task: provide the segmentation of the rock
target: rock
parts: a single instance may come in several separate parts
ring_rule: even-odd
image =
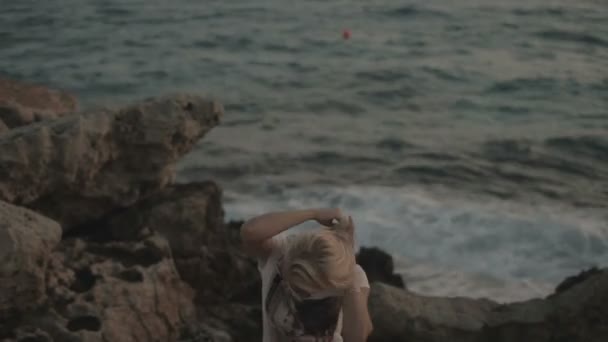
[[[370,341],[387,341],[471,341],[463,338],[473,338],[475,333],[479,332],[485,324],[492,309],[496,308],[498,304],[485,300],[477,300],[465,298],[446,298],[424,297],[405,290],[380,283],[373,283],[370,290],[369,307],[374,327]]]
[[[216,305],[206,305],[200,308],[199,316],[204,317],[208,320],[213,323],[216,328],[221,331],[229,332],[234,342],[242,342],[261,341],[262,337],[262,313],[260,303],[256,305],[251,305],[239,303],[229,302]]]
[[[495,310],[489,318],[488,323],[478,340],[505,341],[568,341],[595,342],[608,341],[608,277],[608,269],[602,269],[597,272],[588,273],[586,277],[579,282],[543,300],[539,299],[501,306]]]
[[[261,324],[260,291],[261,281],[254,261],[243,254],[240,248],[240,235],[232,224],[224,224],[224,213],[222,207],[222,193],[220,187],[211,181],[184,185],[173,185],[123,211],[112,216],[104,225],[109,228],[106,238],[127,241],[140,239],[147,234],[158,234],[167,239],[171,248],[172,256],[181,278],[195,289],[200,319],[204,320],[207,328],[202,329],[196,326],[190,326],[181,338],[187,341],[200,341],[206,338],[216,341],[223,341],[227,335],[234,342],[246,342],[258,340],[262,335]]]
[[[174,260],[181,277],[197,291],[198,302],[209,303],[223,302],[230,300],[257,302],[260,292],[260,281],[256,266],[253,260],[245,256],[240,249],[240,244],[224,225],[224,214],[221,201],[221,190],[213,181],[183,185],[173,185],[113,217],[105,224],[110,228],[111,239],[138,239],[146,229],[159,234],[169,241]]]
[[[58,223],[29,210],[0,201],[0,337],[7,328],[5,324],[9,324],[16,319],[42,305],[46,298],[46,283],[45,274],[47,266],[48,257],[61,238],[61,228]]]
[[[30,331],[20,331],[18,335],[17,336],[16,341],[21,342],[27,341],[34,342],[53,342],[53,339],[45,332],[39,329],[34,329]]]
[[[183,155],[210,129],[217,124],[223,110],[219,104],[196,96],[181,95],[154,99],[117,110],[99,110],[15,129],[0,136],[0,199],[32,208],[60,222],[64,230],[68,231],[76,226],[102,217],[112,211],[133,205],[139,200],[163,188],[174,180],[174,163]]]
[[[225,223],[225,228],[224,228],[226,232],[231,238],[235,239],[235,241],[240,240],[240,230],[245,221],[243,220],[232,220]]]
[[[575,285],[584,281],[588,278],[595,275],[599,274],[601,271],[595,267],[590,269],[583,271],[577,275],[573,276],[567,278],[563,281],[556,287],[555,294],[560,293],[570,288]]]
[[[174,256],[191,255],[200,251],[201,246],[211,245],[218,238],[223,239],[222,233],[224,214],[221,201],[222,192],[218,185],[212,182],[200,182],[202,183],[181,184],[171,185],[152,196],[139,202],[134,206],[112,216],[107,223],[111,237],[118,240],[139,240],[143,228],[155,231],[166,237],[172,247]]]
[[[374,328],[370,341],[418,341],[451,342],[470,341],[474,342],[493,341],[497,342],[518,341],[533,341],[537,342],[562,341],[600,342],[608,339],[608,270],[604,269],[589,275],[569,288],[544,299],[536,299],[523,302],[502,305],[486,300],[459,298],[426,297],[380,283],[372,284],[369,302]]]
[[[357,262],[366,272],[369,282],[380,282],[401,288],[405,288],[405,285],[401,276],[394,273],[394,265],[392,256],[378,248],[374,247],[369,248],[365,247],[361,247],[359,252],[357,255]]]
[[[0,118],[0,134],[2,134],[9,131],[8,125],[7,127],[6,125]]]
[[[46,119],[54,119],[64,115],[76,112],[78,109],[78,104],[75,97],[65,92],[57,90],[50,89],[44,86],[25,83],[13,80],[0,79],[0,121],[3,121],[9,128],[13,128],[25,125]]]
[[[228,239],[232,245],[236,247],[239,263],[238,261],[241,276],[239,276],[246,280],[241,282],[239,290],[234,292],[230,299],[239,303],[246,303],[250,305],[255,305],[259,306],[261,302],[261,280],[256,261],[252,258],[247,256],[241,251],[242,245],[240,233],[240,229],[244,221],[240,220],[238,221],[230,221],[224,224],[223,233]]]
[[[199,323],[186,326],[182,331],[180,336],[177,342],[232,342],[234,341],[230,335],[226,331],[212,327],[204,323]]]
[[[187,325],[196,323],[192,289],[180,279],[173,263],[167,241],[158,235],[152,235],[142,241],[136,242],[89,242],[79,239],[70,239],[61,243],[60,249],[53,254],[47,274],[47,292],[49,297],[45,309],[23,318],[14,329],[13,336],[24,336],[35,332],[39,335],[49,336],[55,341],[113,341],[117,342],[154,341],[176,341]]]

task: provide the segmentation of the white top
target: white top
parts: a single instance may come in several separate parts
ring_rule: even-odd
[[[258,259],[258,269],[261,275],[262,283],[262,302],[263,324],[263,342],[285,342],[285,338],[282,341],[280,332],[271,324],[266,311],[266,298],[272,282],[277,272],[277,263],[289,244],[289,239],[284,236],[275,236],[273,238],[276,247],[270,256],[265,259]],[[355,284],[360,288],[369,288],[369,283],[364,270],[359,265],[355,265]],[[342,314],[341,312],[339,318],[332,342],[343,342],[341,335],[342,327]],[[275,313],[275,317],[284,314],[282,313]]]

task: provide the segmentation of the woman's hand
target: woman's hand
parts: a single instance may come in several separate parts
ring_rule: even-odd
[[[355,235],[354,229],[355,231],[354,223],[351,216],[346,216],[340,209],[334,208],[336,209],[318,209],[314,211],[314,219],[322,225],[327,227],[330,229],[340,230],[340,231],[345,233],[352,242],[354,247]]]
[[[265,258],[271,253],[274,248],[273,237],[290,228],[312,219],[316,217],[314,210],[294,210],[296,211],[273,212],[254,217],[246,221],[242,226],[240,232],[241,238],[245,251],[252,256]]]
[[[331,228],[334,224],[334,220],[340,220],[344,218],[344,213],[340,209],[336,208],[326,208],[322,209],[314,209],[314,220],[324,226]]]

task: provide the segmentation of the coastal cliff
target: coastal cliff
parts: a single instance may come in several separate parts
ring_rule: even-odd
[[[217,101],[194,95],[177,95],[145,100],[126,107],[79,111],[75,100],[65,100],[68,105],[60,106],[56,96],[40,96],[41,92],[69,99],[75,97],[52,90],[11,81],[1,81],[0,100],[12,105],[0,122],[0,342],[55,341],[261,341],[260,279],[254,262],[239,250],[239,222],[225,222],[221,187],[212,180],[188,184],[175,184],[175,164],[221,120],[223,109]],[[362,248],[357,260],[366,270],[372,284],[369,305],[375,329],[369,341],[591,341],[608,341],[608,269],[593,270],[564,281],[551,296],[514,304],[501,304],[483,299],[427,297],[407,290],[401,278],[394,273],[391,256],[375,248]],[[28,105],[27,98],[37,99]]]

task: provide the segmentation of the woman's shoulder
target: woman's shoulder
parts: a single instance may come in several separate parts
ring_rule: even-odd
[[[359,264],[355,264],[354,271],[354,284],[356,287],[363,288],[368,288],[370,287],[368,279],[365,271]]]

